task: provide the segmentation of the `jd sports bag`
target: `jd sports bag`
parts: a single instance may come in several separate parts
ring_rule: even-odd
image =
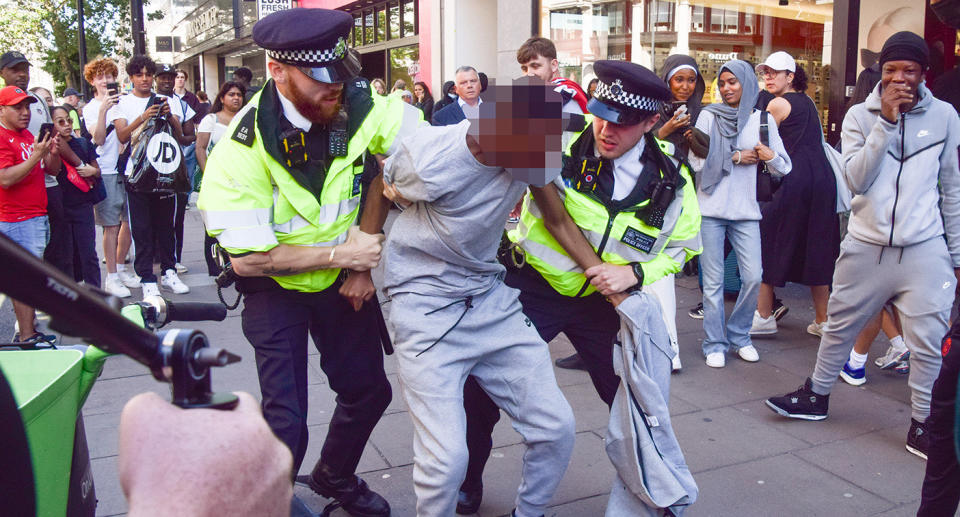
[[[126,176],[126,189],[131,192],[152,193],[189,193],[190,187],[183,154],[179,143],[174,136],[172,127],[166,119],[161,117],[154,117],[147,121],[141,133],[133,144]]]

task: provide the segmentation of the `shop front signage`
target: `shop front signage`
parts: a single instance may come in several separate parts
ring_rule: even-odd
[[[724,63],[725,62],[738,59],[739,52],[731,52],[727,53],[708,53],[708,59],[718,62]]]
[[[261,18],[273,13],[291,8],[291,0],[257,0],[258,10],[258,17]]]
[[[195,40],[197,37],[205,32],[218,26],[220,9],[215,5],[211,7],[195,16],[189,23],[187,29],[188,40]]]

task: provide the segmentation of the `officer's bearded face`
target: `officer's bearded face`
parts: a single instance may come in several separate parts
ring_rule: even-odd
[[[281,92],[291,100],[299,112],[311,122],[324,124],[334,120],[340,111],[343,87],[343,83],[322,83],[309,77],[295,67],[288,65],[286,88],[282,88]]]

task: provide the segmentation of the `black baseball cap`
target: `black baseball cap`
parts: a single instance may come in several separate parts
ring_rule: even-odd
[[[167,64],[157,64],[157,70],[154,76],[158,76],[168,74],[176,74],[176,70],[173,65]]]
[[[253,27],[252,34],[254,41],[267,51],[267,56],[278,62],[298,67],[316,81],[327,83],[341,83],[356,77],[362,67],[357,52],[347,46],[347,40],[354,24],[353,16],[343,11],[314,8],[295,8],[275,12],[258,21]]]
[[[0,69],[14,66],[21,63],[26,63],[32,66],[30,63],[22,53],[17,51],[9,51],[0,56]]]

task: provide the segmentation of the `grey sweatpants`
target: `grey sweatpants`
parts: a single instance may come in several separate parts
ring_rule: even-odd
[[[543,514],[565,472],[572,452],[575,430],[573,413],[556,382],[547,346],[522,311],[517,291],[498,281],[492,289],[471,299],[469,310],[463,300],[405,293],[392,296],[390,319],[393,342],[397,355],[402,390],[414,425],[414,467],[413,476],[418,516],[451,517],[455,512],[458,490],[465,477],[468,459],[463,391],[466,376],[473,375],[488,394],[511,418],[527,449],[523,457],[522,479],[516,501],[517,516],[534,517]],[[426,349],[451,328],[436,345]]]
[[[910,351],[910,368],[909,385],[912,391],[912,417],[922,423],[930,413],[931,389],[941,367],[940,342],[948,330],[948,320],[953,303],[956,280],[944,237],[938,237],[906,247],[886,247],[864,242],[847,235],[841,244],[841,252],[836,264],[832,291],[828,304],[828,318],[822,337],[812,378],[812,391],[824,395],[829,394],[853,346],[856,337],[870,319],[876,315],[889,299],[899,313],[904,339]]]

